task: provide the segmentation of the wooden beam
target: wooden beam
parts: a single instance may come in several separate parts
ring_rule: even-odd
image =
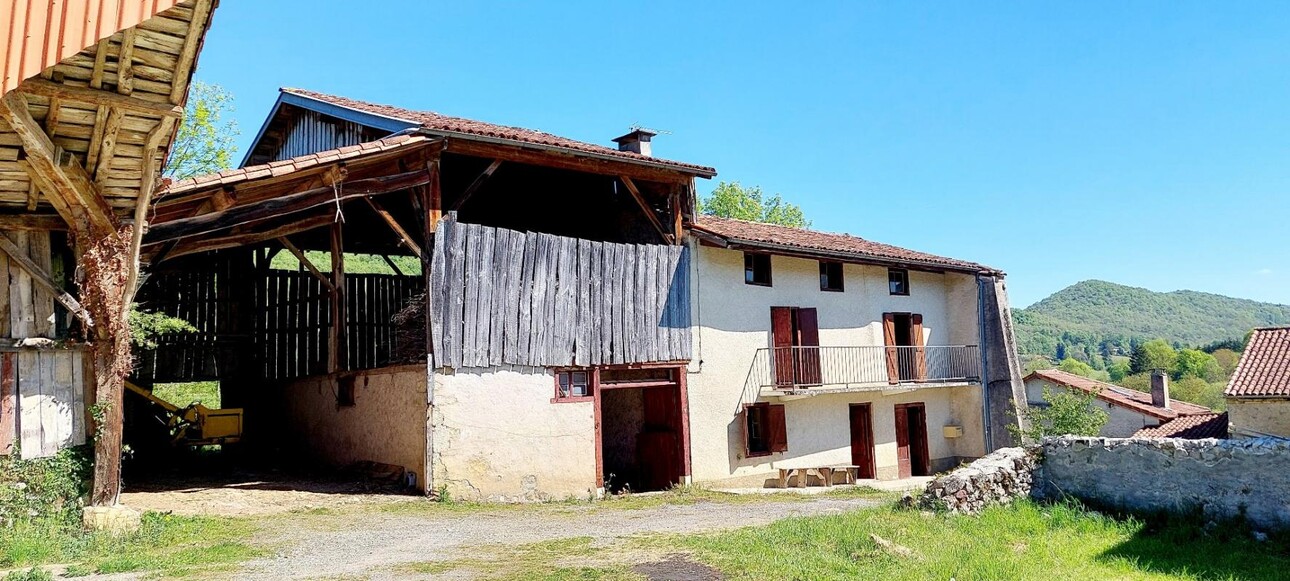
[[[404,272],[399,267],[388,255],[382,254],[381,256],[394,273],[400,276],[405,276]]]
[[[30,114],[25,97],[17,92],[11,92],[0,98],[0,115],[10,124],[22,143],[33,175],[39,177],[41,189],[51,196],[61,196],[66,203],[65,209],[72,214],[63,216],[74,227],[85,220],[94,227],[115,233],[115,219],[112,210],[82,168],[73,159],[64,164],[61,151],[56,148],[48,136]]]
[[[129,95],[133,93],[134,79],[133,56],[137,34],[137,28],[131,27],[124,30],[120,48],[118,54],[118,79],[117,92],[123,95]]]
[[[52,293],[56,301],[63,305],[73,314],[84,321],[87,326],[93,326],[90,316],[74,297],[62,290],[44,270],[34,262],[6,236],[0,233],[0,251],[10,256],[10,263],[16,265],[29,274],[32,280]]]
[[[341,223],[333,222],[330,235],[332,270],[332,283],[330,307],[331,321],[328,338],[328,373],[334,373],[346,368],[346,332],[345,283],[343,245]]]
[[[46,134],[51,136],[56,135],[60,118],[62,106],[59,97],[55,96],[51,96],[48,100],[48,109],[44,125]]]
[[[124,120],[124,114],[121,109],[109,108],[106,121],[103,127],[102,139],[100,141],[95,169],[93,174],[97,183],[101,183],[107,175],[116,151],[116,146],[119,132]]]
[[[419,259],[422,255],[422,250],[419,244],[413,240],[413,239],[391,214],[382,207],[371,197],[364,198],[374,211],[387,223],[400,239],[401,243],[405,246]]]
[[[66,231],[69,227],[62,217],[56,214],[1,214],[0,219],[0,231]]]
[[[197,53],[201,45],[202,37],[205,30],[212,5],[211,0],[197,0],[193,6],[193,12],[183,46],[177,58],[177,63],[173,74],[172,89],[170,96],[171,103],[178,105],[184,101],[188,91],[191,74],[196,62]]]
[[[174,241],[160,244],[149,250],[149,262],[154,265],[159,264],[165,260],[198,253],[246,246],[327,226],[334,221],[334,216],[329,214],[295,221],[267,230],[232,234],[218,237],[206,238],[178,244]]]
[[[98,161],[107,127],[107,121],[109,117],[109,107],[100,106],[96,108],[96,114],[87,151],[86,157],[85,168],[88,174],[92,175],[96,175],[98,165]]]
[[[611,176],[627,175],[635,179],[664,183],[683,183],[697,174],[625,161],[615,161],[522,147],[487,143],[460,138],[448,140],[445,150],[452,153],[488,159],[501,159],[506,161],[538,166]]]
[[[464,204],[474,195],[499,167],[503,161],[499,159],[495,159],[490,164],[464,191],[453,206],[452,211],[459,211]]]
[[[665,242],[670,244],[672,241],[656,214],[646,201],[641,193],[630,177],[626,176],[618,176],[626,188],[642,210],[650,222]]]
[[[316,266],[312,264],[308,257],[285,236],[276,238],[283,246],[287,250],[293,255],[305,269],[322,282],[329,292],[335,292],[335,287],[331,278],[319,271]]]
[[[184,110],[177,106],[108,91],[95,89],[85,86],[64,84],[38,78],[33,78],[25,81],[20,85],[18,90],[25,93],[47,97],[57,97],[68,101],[123,109],[135,113],[148,116],[180,118]]]
[[[231,207],[225,210],[158,223],[152,227],[148,237],[149,244],[197,235],[302,211],[328,204],[334,204],[338,195],[331,185],[296,193]],[[340,200],[376,195],[416,187],[427,183],[431,177],[423,170],[344,183],[339,195]]]
[[[432,233],[437,229],[438,222],[442,217],[442,192],[440,180],[441,168],[441,162],[439,154],[435,152],[427,163],[427,168],[430,179],[426,190],[427,198],[425,205],[427,232]]]
[[[682,197],[680,189],[674,189],[671,199],[672,222],[672,230],[673,242],[678,245],[682,244],[684,235],[683,224],[683,216]]]
[[[89,87],[96,90],[101,89],[105,70],[108,49],[110,44],[110,36],[99,41],[96,49],[95,58],[89,83]]]
[[[172,119],[167,118],[161,120],[148,135],[144,143],[140,172],[140,191],[136,202],[130,244],[127,258],[128,271],[121,316],[128,318],[130,309],[139,288],[142,284],[140,277],[141,268],[140,257],[143,236],[148,226],[147,219],[155,189],[156,179],[160,171],[157,158],[161,155],[160,144],[170,133]]]

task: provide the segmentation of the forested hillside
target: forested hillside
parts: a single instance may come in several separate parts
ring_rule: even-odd
[[[1178,291],[1163,293],[1096,280],[1089,280],[1070,286],[1029,307],[1014,311],[1019,350],[1024,355],[1043,355],[1058,361],[1069,357],[1087,361],[1095,357],[1106,360],[1113,356],[1130,354],[1136,345],[1151,339],[1160,338],[1179,346],[1204,346],[1231,340],[1239,341],[1254,327],[1290,323],[1290,306],[1260,302],[1192,291]]]

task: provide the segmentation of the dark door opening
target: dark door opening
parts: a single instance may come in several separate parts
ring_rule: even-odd
[[[887,348],[886,360],[889,382],[893,384],[902,382],[919,381],[926,379],[927,375],[923,333],[923,318],[921,314],[913,313],[887,313],[883,314],[884,342]]]
[[[682,405],[680,387],[675,381],[676,369],[638,369],[634,370],[602,370],[597,394],[601,411],[601,453],[603,482],[607,492],[617,493],[629,490],[636,492],[666,490],[684,479],[684,454]]]
[[[899,478],[907,478],[914,476],[926,476],[931,475],[925,405],[921,403],[899,404],[895,405],[895,419]]]
[[[876,477],[875,447],[872,424],[872,404],[864,404],[852,404],[849,409],[850,419],[851,448],[852,464],[858,467],[857,472],[857,477],[871,479]]]

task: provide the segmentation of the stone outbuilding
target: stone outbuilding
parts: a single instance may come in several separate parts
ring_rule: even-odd
[[[1253,437],[1272,436],[1290,438],[1290,326],[1255,329],[1224,393],[1227,403],[1233,437]]]

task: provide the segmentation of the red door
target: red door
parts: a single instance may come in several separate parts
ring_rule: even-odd
[[[915,475],[924,476],[931,474],[925,405],[920,403],[900,404],[895,405],[895,416],[899,479],[908,478]]]
[[[876,477],[875,454],[875,447],[873,437],[871,404],[852,404],[849,409],[850,415],[851,446],[852,464],[858,467],[858,478],[866,478],[871,479]]]
[[[793,309],[789,307],[771,307],[772,339],[772,362],[776,386],[792,387],[795,375],[793,349],[794,340],[793,323]]]
[[[820,364],[819,341],[817,312],[815,308],[798,308],[794,310],[795,317],[796,337],[795,348],[796,383],[800,385],[818,385],[822,383]]]
[[[898,466],[898,477],[904,479],[912,476],[912,470],[910,456],[909,417],[906,404],[896,404],[895,409],[895,424]]]

